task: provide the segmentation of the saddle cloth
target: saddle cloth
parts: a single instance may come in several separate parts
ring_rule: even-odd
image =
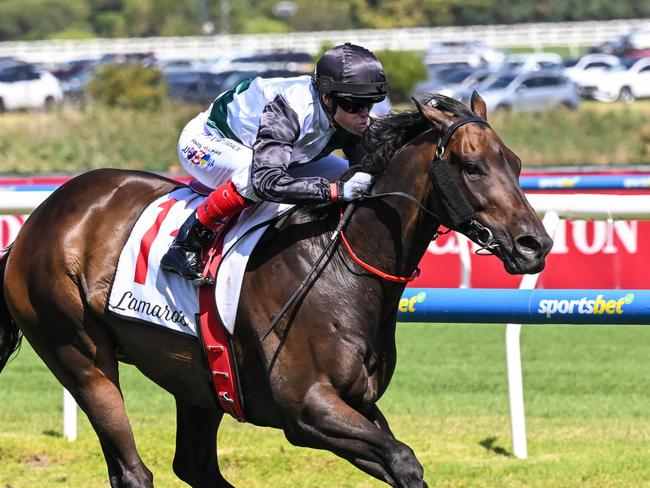
[[[198,289],[189,281],[175,274],[162,270],[158,264],[184,221],[205,198],[188,188],[180,188],[155,200],[142,213],[135,224],[120,256],[109,299],[108,309],[111,313],[128,319],[154,324],[181,333],[197,336],[199,305]],[[262,202],[245,210],[226,234],[223,242],[222,259],[217,275],[215,286],[215,300],[221,321],[231,335],[234,331],[238,302],[245,269],[249,257],[268,225],[264,223],[289,210],[293,205]]]

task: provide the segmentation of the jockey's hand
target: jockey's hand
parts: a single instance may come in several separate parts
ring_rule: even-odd
[[[368,193],[372,185],[372,175],[364,172],[357,172],[347,181],[343,183],[341,191],[338,197],[339,200],[350,201],[358,198]]]

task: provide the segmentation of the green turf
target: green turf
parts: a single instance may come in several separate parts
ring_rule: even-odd
[[[402,324],[398,329],[398,367],[393,381],[381,405],[397,436],[412,447],[424,466],[430,487],[650,487],[650,327],[526,326],[522,332],[522,342],[529,459],[517,460],[511,453],[503,326]],[[26,343],[18,357],[8,365],[0,377],[0,488],[107,486],[104,463],[97,441],[85,417],[79,418],[79,439],[71,444],[62,438],[61,389]],[[290,446],[279,431],[258,428],[226,419],[219,436],[222,469],[228,479],[238,487],[385,487],[329,453]],[[126,365],[122,369],[123,389],[140,452],[160,487],[185,487],[171,472],[174,437],[173,398]]]

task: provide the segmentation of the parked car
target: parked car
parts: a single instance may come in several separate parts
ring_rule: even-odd
[[[99,65],[112,64],[140,64],[144,66],[156,66],[157,62],[156,55],[152,52],[129,52],[127,53],[113,53],[105,54],[99,58],[98,63]]]
[[[191,59],[168,59],[166,60],[158,61],[158,68],[164,73],[181,72],[194,71],[201,70],[204,65],[199,61]]]
[[[607,54],[587,54],[579,58],[564,60],[564,75],[570,78],[576,83],[580,95],[585,97],[584,87],[589,84],[593,83],[593,78],[604,71],[620,64],[620,58]]]
[[[650,97],[650,58],[624,58],[620,64],[606,70],[592,77],[590,83],[586,84],[583,89],[584,96],[600,101],[609,102],[616,100],[630,102],[638,98],[643,98]]]
[[[276,51],[267,53],[245,52],[229,52],[220,54],[217,58],[210,59],[205,62],[206,70],[216,73],[227,71],[255,71],[278,70],[298,71],[303,73],[312,73],[314,68],[313,59],[311,55],[304,52],[282,51]]]
[[[442,62],[453,62],[454,59],[466,61],[471,66],[477,66],[488,65],[493,68],[497,68],[502,64],[506,57],[506,53],[501,50],[492,48],[481,41],[480,40],[454,40],[437,42],[431,45],[425,52],[423,60],[425,65],[439,64]]]
[[[561,56],[558,53],[536,52],[524,53],[512,54],[507,57],[502,67],[505,70],[535,71],[540,69],[559,68],[563,67],[563,61]]]
[[[64,103],[68,103],[81,104],[85,103],[86,95],[85,91],[87,83],[94,77],[97,66],[100,66],[99,61],[95,59],[80,59],[60,64],[51,70],[52,74],[59,80],[63,94]]]
[[[486,68],[486,65],[478,58],[472,55],[468,56],[464,55],[455,55],[445,58],[440,58],[436,62],[425,64],[428,79],[435,79],[441,77],[446,72],[462,69],[473,69]]]
[[[168,90],[168,98],[173,99],[180,100],[191,103],[205,104],[214,100],[221,91],[221,87],[227,74],[225,73],[214,73],[207,71],[174,71],[166,73],[166,79]]]
[[[454,98],[458,98],[458,96],[468,90],[473,88],[494,72],[486,68],[478,68],[464,67],[462,68],[451,68],[439,71],[436,76],[427,80],[417,83],[413,90],[412,96],[418,99],[425,98],[432,93],[439,93]]]
[[[629,33],[590,48],[589,53],[602,53],[615,55],[621,57],[629,57],[638,55],[642,52],[650,49],[650,29],[637,29]]]
[[[49,110],[62,101],[62,91],[59,81],[49,72],[29,64],[20,64],[0,70],[0,112],[8,110],[35,108]]]
[[[203,71],[174,72],[166,75],[169,98],[180,100],[191,103],[203,104],[212,102],[223,91],[233,88],[243,80],[260,76],[264,78],[283,77],[292,77],[304,75],[304,72],[285,70],[239,71],[228,71],[217,73],[202,70]]]
[[[86,103],[87,99],[86,89],[90,81],[92,81],[96,74],[96,67],[90,66],[60,80],[63,93],[64,102],[73,104],[82,105]]]
[[[0,59],[0,70],[2,70],[13,67],[18,66],[23,66],[31,64],[16,58],[7,56],[8,57],[2,56]]]
[[[49,70],[53,75],[57,77],[59,81],[64,82],[76,76],[81,72],[97,65],[99,61],[92,59],[79,59],[59,64]]]
[[[476,89],[485,100],[488,110],[519,111],[537,112],[560,107],[575,109],[579,106],[580,100],[575,83],[556,70],[540,70],[531,72],[500,72],[487,79]],[[468,104],[471,93],[467,91],[463,96],[462,100]]]
[[[232,64],[237,67],[245,67],[252,64],[264,65],[267,70],[273,69],[280,70],[298,71],[306,73],[311,73],[314,68],[314,63],[312,55],[306,52],[282,51],[275,51],[266,53],[258,53],[250,55],[237,57],[232,60]]]

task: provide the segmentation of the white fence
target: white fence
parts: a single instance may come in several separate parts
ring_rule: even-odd
[[[540,23],[505,25],[419,28],[331,31],[249,35],[229,35],[110,39],[7,42],[0,43],[0,56],[15,56],[29,61],[47,63],[62,62],[78,59],[95,59],[109,53],[153,52],[159,59],[187,58],[200,59],[215,57],[225,52],[261,52],[275,50],[298,50],[316,54],[324,44],[334,44],[348,41],[363,45],[372,50],[424,50],[436,41],[467,39],[479,39],[494,47],[528,46],[532,49],[541,49],[547,46],[565,46],[574,47],[597,44],[628,33],[634,30],[650,28],[650,19],[627,19],[607,21],[552,23]]]

